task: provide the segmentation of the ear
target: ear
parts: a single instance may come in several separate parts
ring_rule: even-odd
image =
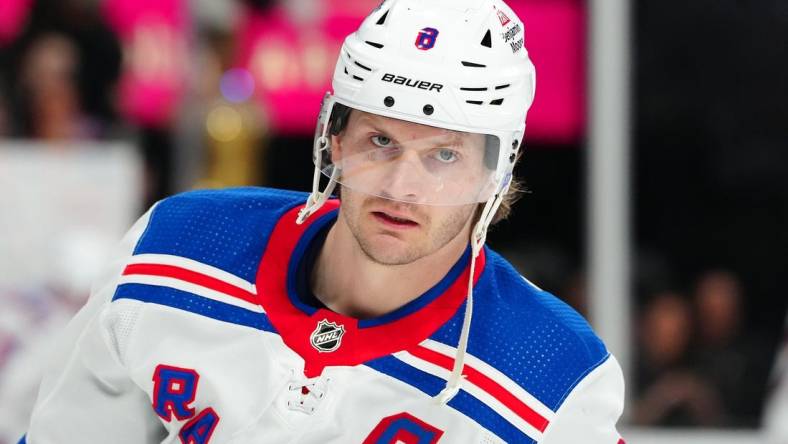
[[[341,146],[342,139],[342,135],[335,135],[331,134],[331,160],[333,164],[337,165],[341,161],[342,155],[342,144]]]

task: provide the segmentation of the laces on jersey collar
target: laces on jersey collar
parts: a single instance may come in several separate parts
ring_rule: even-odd
[[[310,414],[314,413],[317,408],[326,395],[330,378],[320,376],[315,378],[296,378],[293,370],[291,381],[288,385],[289,394],[287,404],[288,408],[292,410]]]

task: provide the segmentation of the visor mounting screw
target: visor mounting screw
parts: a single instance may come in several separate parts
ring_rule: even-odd
[[[393,97],[389,96],[387,96],[384,100],[384,104],[386,107],[390,107],[394,106],[395,103],[395,99]]]
[[[434,107],[431,105],[428,104],[424,106],[423,111],[426,115],[432,115],[434,112]]]
[[[514,163],[516,159],[516,154],[511,154],[509,159],[510,161],[510,163]]]
[[[512,148],[513,150],[517,150],[519,146],[519,141],[515,139],[512,144]]]

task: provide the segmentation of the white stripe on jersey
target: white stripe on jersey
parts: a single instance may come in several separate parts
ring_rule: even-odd
[[[167,287],[187,292],[210,299],[259,313],[266,313],[260,305],[250,303],[241,299],[195,284],[174,278],[157,276],[143,275],[125,275],[120,277],[118,285],[127,284],[140,284]]]
[[[175,266],[206,275],[227,283],[251,293],[257,294],[256,286],[253,284],[235,275],[220,269],[191,259],[178,256],[161,254],[140,254],[131,257],[126,265],[143,264],[150,264]]]
[[[473,368],[499,384],[505,389],[525,404],[550,422],[554,419],[555,413],[534,396],[528,392],[515,382],[498,370],[485,362],[469,353],[465,353],[465,364]],[[428,338],[419,345],[448,357],[453,360],[457,352],[456,348]]]
[[[538,442],[542,438],[542,433],[532,426],[494,397],[468,380],[464,379],[461,382],[461,388],[481,402],[491,408],[524,434]],[[447,381],[450,378],[451,372],[443,368],[405,352],[397,352],[394,356],[407,364],[427,373]]]

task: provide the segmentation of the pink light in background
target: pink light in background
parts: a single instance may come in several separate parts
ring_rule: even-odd
[[[269,123],[274,130],[281,134],[309,134],[313,132],[322,97],[331,88],[330,81],[343,39],[359,26],[364,17],[357,15],[346,15],[343,10],[334,10],[326,8],[328,15],[316,23],[305,25],[294,24],[283,9],[274,9],[264,14],[248,14],[240,27],[237,39],[239,47],[239,65],[249,70],[255,79],[256,93],[270,119]]]
[[[129,41],[133,39],[140,26],[152,22],[161,23],[185,34],[186,27],[189,22],[187,4],[182,0],[105,0],[103,7],[106,19],[123,41]]]
[[[2,0],[2,6],[0,6],[0,45],[6,44],[12,41],[19,33],[23,28],[26,22],[30,10],[32,6],[32,0]]]
[[[331,87],[330,83],[335,62],[344,37],[355,30],[369,11],[376,6],[376,2],[350,7],[346,1],[327,0],[326,17],[312,24],[293,24],[284,10],[275,9],[264,14],[248,14],[239,29],[238,36],[239,50],[238,65],[249,70],[254,77],[257,96],[269,117],[271,127],[280,134],[296,134],[307,135],[312,133],[322,97]],[[525,22],[527,47],[537,69],[537,87],[536,100],[528,115],[527,140],[551,143],[571,143],[582,139],[585,129],[585,20],[584,3],[580,0],[509,0],[509,4]]]
[[[174,116],[183,93],[186,81],[186,70],[188,66],[187,41],[189,22],[186,0],[106,0],[103,6],[107,21],[120,38],[124,49],[124,71],[119,82],[119,106],[122,113],[133,122],[145,126],[162,126],[168,124]]]
[[[571,143],[580,140],[585,134],[586,117],[585,113],[586,99],[586,36],[585,3],[580,0],[508,0],[509,4],[525,23],[526,33],[526,43],[537,72],[537,85],[535,101],[528,115],[526,139],[558,143]]]

